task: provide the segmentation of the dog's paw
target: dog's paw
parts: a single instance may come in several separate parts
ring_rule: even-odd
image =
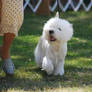
[[[62,76],[64,75],[64,72],[60,72],[59,75]]]
[[[54,73],[55,77],[57,75],[63,76],[64,74],[64,70],[60,71],[55,71]]]
[[[42,70],[45,70],[49,76],[50,75],[53,73],[54,67],[50,60],[48,61],[46,57],[44,57],[42,65]]]

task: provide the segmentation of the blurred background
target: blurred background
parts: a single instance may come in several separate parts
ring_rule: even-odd
[[[68,10],[73,11],[75,11],[76,12],[80,10],[83,10],[87,12],[91,10],[92,8],[92,0],[24,0],[24,9],[27,10],[25,9],[29,8],[31,12],[40,14],[41,15],[49,15],[50,13],[55,11],[56,9],[57,11],[57,6],[59,10],[63,12],[70,11]]]

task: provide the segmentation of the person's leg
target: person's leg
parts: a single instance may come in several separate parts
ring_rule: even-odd
[[[8,74],[12,75],[14,72],[14,65],[10,57],[10,49],[13,41],[15,37],[16,36],[12,33],[5,33],[4,36],[3,40],[3,44],[1,48],[1,55],[3,63],[3,69],[6,74]]]
[[[4,35],[2,48],[2,59],[4,60],[8,58],[10,58],[10,49],[13,41],[15,37],[16,36],[12,33],[5,33]]]

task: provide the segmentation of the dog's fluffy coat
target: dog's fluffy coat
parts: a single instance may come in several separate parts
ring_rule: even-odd
[[[47,22],[44,26],[43,28],[43,32],[38,44],[35,50],[35,59],[38,66],[47,72],[47,74],[61,75],[61,77],[64,73],[64,63],[65,57],[67,53],[67,41],[70,40],[73,34],[73,29],[72,24],[71,24],[67,21],[63,19],[60,19],[58,14],[57,12],[56,17],[52,18],[49,20]]]

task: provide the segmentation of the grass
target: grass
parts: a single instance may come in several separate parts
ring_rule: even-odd
[[[48,76],[45,72],[40,70],[37,66],[34,59],[34,50],[36,46],[42,32],[42,28],[45,22],[55,14],[51,14],[50,16],[39,16],[26,11],[25,15],[25,18],[24,23],[20,31],[19,32],[19,36],[17,37],[16,38],[12,46],[11,51],[12,58],[14,62],[16,68],[15,73],[16,74],[12,77],[5,76],[4,72],[3,72],[0,67],[0,88],[2,91],[0,92],[92,92],[92,12],[88,12],[88,13],[82,11],[78,12],[73,12],[69,11],[65,13],[61,13],[61,17],[66,19],[73,23],[74,29],[74,35],[71,41],[68,42],[68,51],[65,62],[65,75],[61,77],[59,76]],[[0,39],[0,43],[2,43],[2,36]],[[1,68],[1,63],[3,62],[0,62],[0,66]]]

